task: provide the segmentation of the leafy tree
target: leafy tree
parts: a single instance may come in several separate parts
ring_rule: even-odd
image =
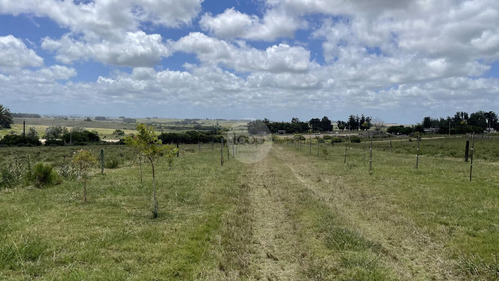
[[[344,121],[338,120],[337,123],[338,128],[343,131],[347,125],[348,124]]]
[[[371,128],[371,118],[369,117],[365,117],[362,113],[361,118],[359,122],[360,126],[360,128],[363,130],[367,130]]]
[[[2,105],[0,105],[0,129],[5,128],[11,128],[11,124],[13,124],[13,119],[9,109],[5,107]]]
[[[492,128],[498,131],[499,124],[498,119],[498,117],[495,112],[491,111],[487,112],[485,112],[484,115],[486,119],[488,124],[488,128]]]
[[[68,132],[68,129],[64,127],[64,128],[60,126],[52,126],[47,128],[46,127],[44,138],[50,140],[57,139],[61,139],[63,135],[64,134]]]
[[[321,121],[319,118],[312,118],[309,122],[309,124],[311,128],[312,131],[320,131],[322,126]]]
[[[485,115],[486,114],[482,111],[477,111],[479,112],[472,113],[469,118],[468,120],[468,124],[474,126],[482,128],[484,131],[487,127],[487,123]]]
[[[37,131],[36,128],[32,127],[31,126],[28,130],[27,135],[26,133],[26,138],[39,139],[39,136]]]
[[[321,130],[324,131],[332,131],[332,123],[327,116],[324,116],[321,120]]]
[[[83,192],[84,202],[87,202],[87,182],[90,172],[91,168],[98,163],[97,158],[93,155],[92,155],[90,151],[81,149],[77,151],[73,156],[72,161],[73,164],[76,168],[78,172],[78,176],[79,180],[83,183],[83,188],[84,188]]]
[[[156,160],[165,154],[173,157],[177,153],[177,149],[171,145],[162,145],[162,141],[158,139],[152,127],[146,125],[138,122],[137,127],[138,134],[132,136],[126,137],[125,142],[126,144],[131,146],[144,155],[151,165],[152,169],[153,189],[153,217],[156,218],[158,217],[158,204],[156,192],[155,163]]]
[[[423,127],[426,128],[431,128],[432,126],[431,117],[427,116],[428,117],[424,117],[422,124]]]
[[[352,115],[350,115],[348,120],[347,122],[347,126],[349,130],[356,130],[358,129],[358,125],[359,117]]]

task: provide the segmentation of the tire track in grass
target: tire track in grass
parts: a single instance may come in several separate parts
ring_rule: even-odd
[[[297,254],[298,244],[297,234],[295,233],[293,223],[287,213],[288,212],[283,201],[286,192],[281,185],[278,167],[271,165],[269,157],[260,162],[253,164],[249,173],[244,177],[249,186],[250,211],[252,215],[252,223],[254,231],[252,250],[249,255],[251,277],[256,279],[273,280],[299,280],[298,276],[300,267]]]
[[[391,214],[391,206],[386,206],[383,201],[370,201],[369,196],[365,198],[356,198],[351,187],[338,176],[319,175],[314,166],[309,164],[307,157],[287,151],[281,147],[277,147],[276,157],[288,167],[297,180],[307,187],[318,200],[324,202],[337,213],[351,224],[352,228],[356,229],[370,240],[380,244],[384,250],[386,265],[393,268],[394,272],[398,274],[401,280],[458,280],[462,279],[453,272],[457,265],[446,259],[444,246],[430,238],[423,229],[418,229],[413,223],[411,219],[396,213]]]

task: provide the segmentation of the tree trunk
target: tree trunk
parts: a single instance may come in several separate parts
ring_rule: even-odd
[[[139,158],[140,170],[140,179],[142,185],[143,182],[143,175],[142,162],[142,158]]]
[[[84,179],[83,182],[84,192],[83,190],[84,201],[86,204],[87,200],[87,194],[86,183],[86,179]]]
[[[156,187],[155,172],[153,160],[150,159],[151,164],[152,168],[153,184],[153,217],[156,218],[158,217],[158,203],[156,193]]]

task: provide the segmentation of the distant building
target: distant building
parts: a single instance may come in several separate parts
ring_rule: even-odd
[[[429,133],[437,133],[439,132],[439,128],[433,127],[431,128],[424,128],[424,132]]]

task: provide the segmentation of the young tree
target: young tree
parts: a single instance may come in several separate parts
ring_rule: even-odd
[[[11,128],[11,124],[13,124],[13,119],[9,109],[0,104],[0,129],[5,128]]]
[[[345,129],[346,125],[347,125],[345,121],[338,120],[337,123],[338,128],[343,131]]]
[[[156,192],[155,163],[156,160],[165,154],[172,157],[177,153],[177,149],[172,145],[162,145],[162,141],[158,139],[152,127],[139,123],[137,127],[138,134],[136,135],[130,136],[125,139],[125,143],[133,147],[140,153],[142,153],[147,160],[151,165],[152,169],[153,189],[153,209],[152,211],[154,219],[158,217],[158,204]]]
[[[97,158],[93,155],[92,155],[90,151],[84,150],[83,149],[77,151],[73,156],[72,163],[76,166],[78,173],[78,177],[83,184],[84,189],[83,192],[84,202],[88,201],[87,200],[87,192],[86,185],[90,170],[93,166],[97,164]]]

